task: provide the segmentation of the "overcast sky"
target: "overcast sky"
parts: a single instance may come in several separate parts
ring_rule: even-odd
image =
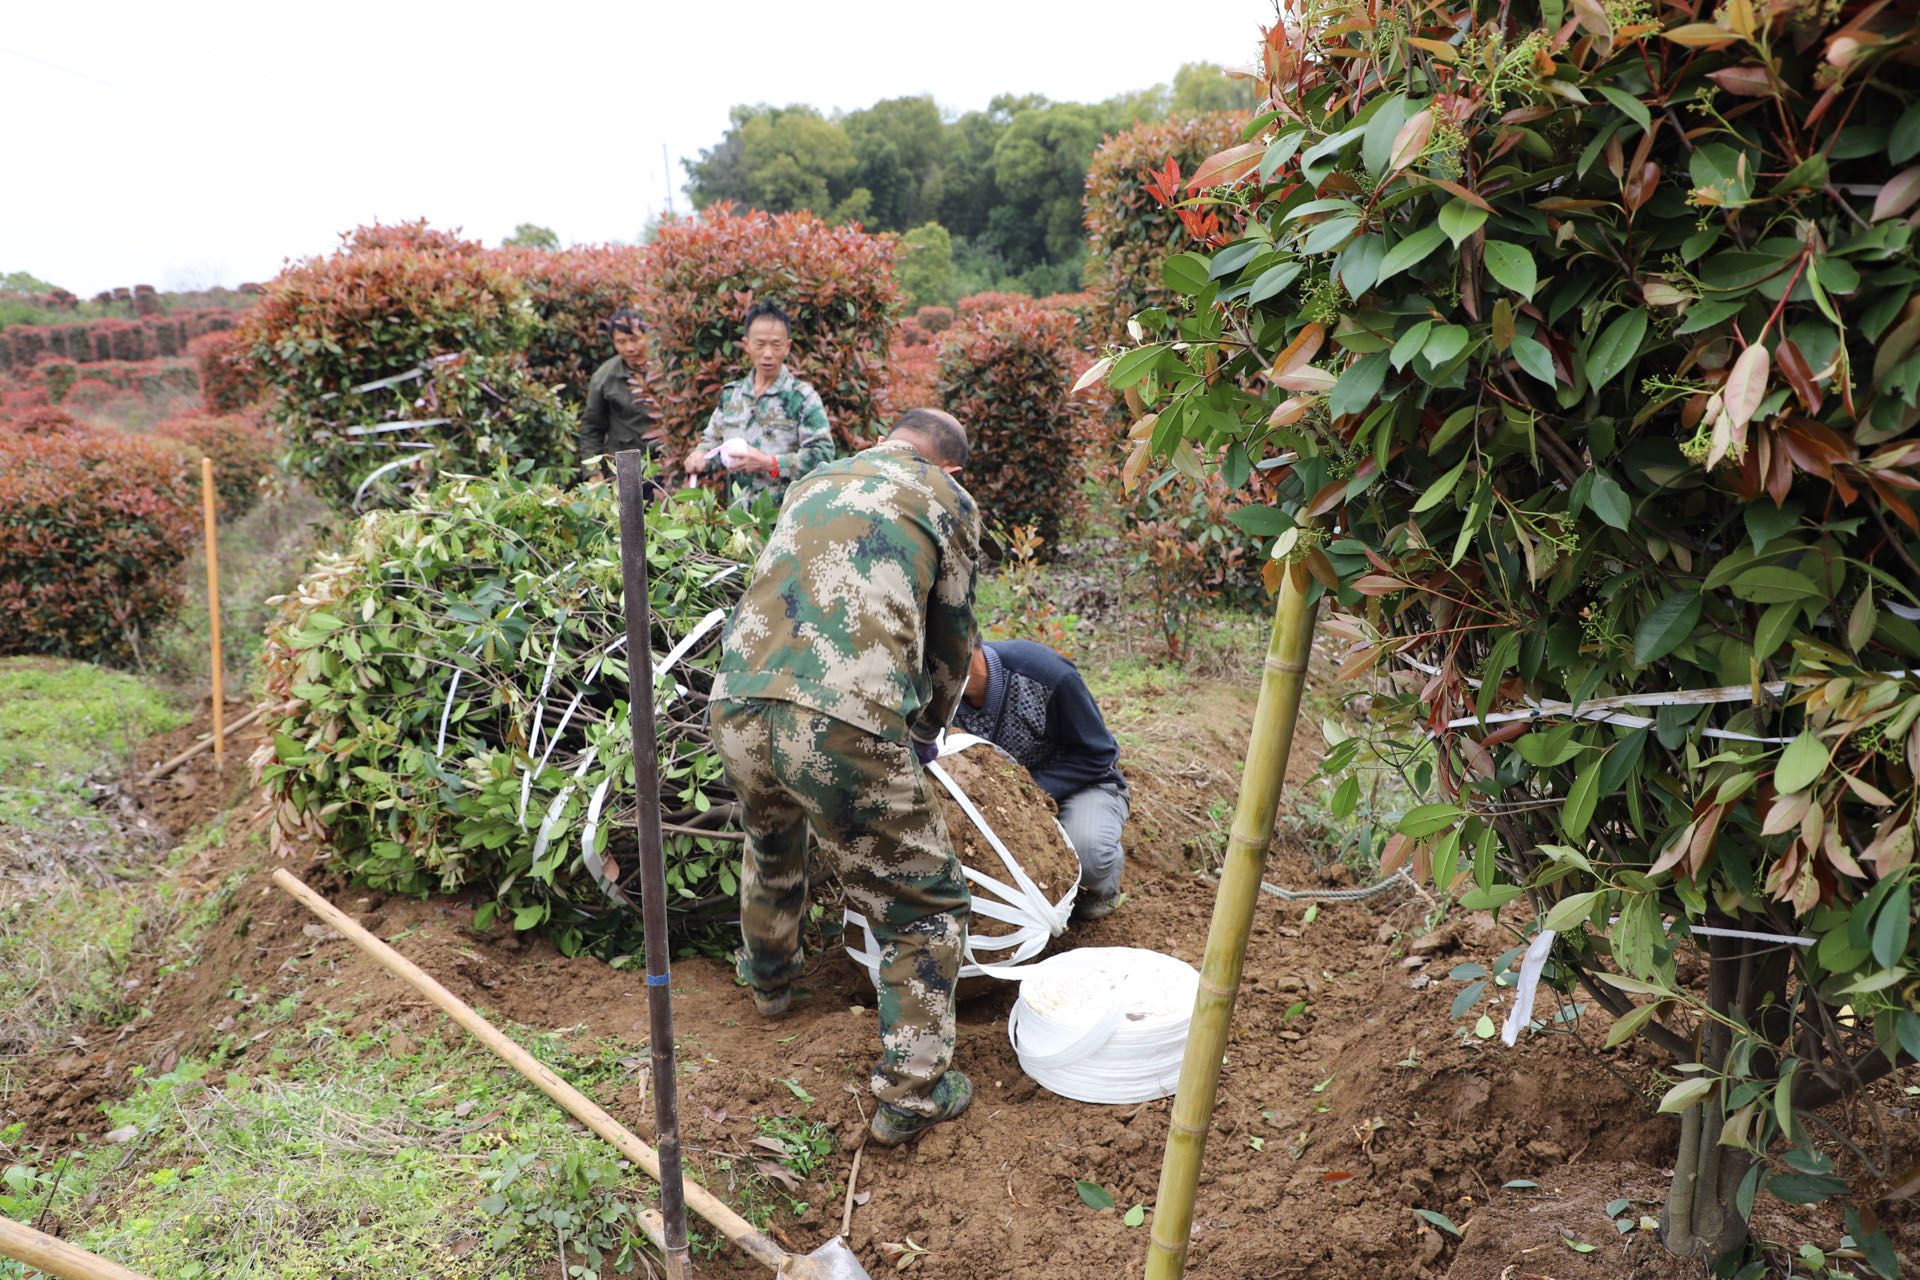
[[[0,99],[11,106],[0,215],[0,272],[25,270],[85,296],[118,284],[189,288],[270,278],[286,259],[330,249],[339,232],[365,222],[421,218],[495,243],[522,221],[552,227],[566,243],[632,239],[670,196],[685,211],[680,161],[717,142],[737,102],[810,103],[826,111],[858,109],[882,98],[930,92],[949,113],[981,108],[998,92],[1039,92],[1057,100],[1095,100],[1168,80],[1182,62],[1250,63],[1273,0],[1232,0],[1190,20],[1166,0],[1109,0],[1097,5],[1040,0],[987,0],[938,8],[860,0],[599,5],[559,0],[509,6],[350,0],[313,5],[105,0],[89,4],[11,4],[0,30]]]

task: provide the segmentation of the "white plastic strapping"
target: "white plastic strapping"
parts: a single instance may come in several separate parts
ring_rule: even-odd
[[[1177,1087],[1200,976],[1191,965],[1172,956],[1137,948],[1083,948],[1064,952],[1006,975],[1021,982],[1021,993],[1008,1018],[1008,1036],[1025,1074],[1052,1092],[1078,1101],[1100,1104],[1132,1104],[1169,1096]]]

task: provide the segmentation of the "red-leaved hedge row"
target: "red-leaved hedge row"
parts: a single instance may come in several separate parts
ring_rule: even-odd
[[[1056,542],[1061,524],[1078,505],[1087,442],[1086,411],[1070,394],[1076,368],[1082,363],[1072,316],[1023,299],[1017,304],[965,314],[940,340],[938,390],[943,407],[967,425],[973,448],[966,479],[989,527],[1034,524],[1049,547]]]
[[[184,451],[167,441],[83,430],[25,431],[0,424],[0,628],[0,654],[42,654],[116,662],[138,656],[141,639],[173,612],[181,600],[177,569],[193,545],[199,522],[197,481]]]
[[[193,338],[233,327],[241,313],[219,309],[185,309],[161,315],[153,315],[134,320],[109,319],[64,325],[39,326],[15,325],[0,330],[0,371],[24,369],[49,355],[80,363],[111,361],[138,361],[182,356]]]

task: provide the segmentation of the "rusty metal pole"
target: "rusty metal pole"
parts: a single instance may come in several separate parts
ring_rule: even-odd
[[[682,1280],[689,1275],[689,1250],[678,1110],[662,841],[645,532],[644,453],[623,449],[615,458],[629,679],[629,704],[635,774],[639,871],[650,1020],[650,1052],[657,1121],[656,1146],[660,1163],[661,1209],[664,1225],[667,1280]]]

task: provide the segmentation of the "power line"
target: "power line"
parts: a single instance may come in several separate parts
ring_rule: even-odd
[[[141,90],[135,89],[15,49],[0,47],[0,52],[124,93],[156,103],[169,106],[180,105],[170,100]]]

